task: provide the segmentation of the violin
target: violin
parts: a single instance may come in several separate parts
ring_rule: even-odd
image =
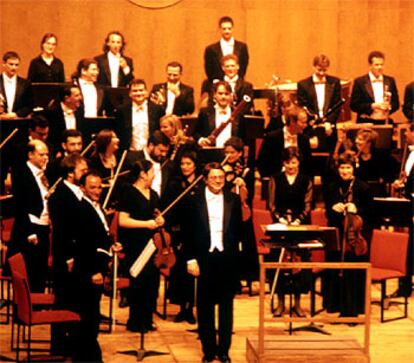
[[[166,231],[164,227],[160,227],[155,233],[152,238],[156,247],[157,247],[157,251],[154,260],[154,265],[159,269],[166,268],[170,268],[174,266],[176,262],[176,257],[173,249],[171,246],[171,238],[170,234]],[[155,217],[161,214],[159,210],[155,210]]]

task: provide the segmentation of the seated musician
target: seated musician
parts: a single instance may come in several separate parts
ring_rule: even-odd
[[[386,122],[392,123],[393,121],[388,116],[398,110],[399,106],[399,101],[398,92],[394,78],[383,74],[385,57],[384,53],[377,51],[371,51],[368,57],[369,69],[369,73],[355,79],[353,85],[350,104],[351,110],[357,113],[357,123],[371,122],[375,124],[382,124]]]
[[[314,127],[316,122],[325,128],[325,132],[326,138],[322,137],[318,137],[318,146],[319,150],[330,151],[334,148],[335,142],[335,131],[333,128],[337,121],[340,114],[340,106],[330,114],[326,116],[327,111],[338,105],[341,100],[341,87],[339,78],[327,75],[330,62],[329,58],[325,54],[317,55],[313,60],[313,65],[314,73],[309,77],[298,82],[297,89],[298,104],[307,109],[309,113],[310,125],[309,130],[304,132],[309,132],[309,136],[315,135]]]
[[[201,109],[198,118],[198,120],[194,136],[196,140],[201,147],[215,146],[219,147],[223,147],[225,141],[232,136],[242,137],[243,133],[242,126],[239,117],[238,117],[224,128],[217,137],[215,142],[208,138],[214,130],[220,126],[223,122],[227,122],[230,118],[232,111],[233,100],[232,91],[230,84],[224,81],[218,81],[213,86],[215,106],[210,105],[210,106]]]
[[[28,72],[28,80],[32,83],[61,83],[65,82],[64,66],[61,60],[55,56],[55,52],[57,44],[57,36],[52,33],[46,33],[42,38],[40,46],[41,54],[37,57],[31,60]]]
[[[286,225],[292,225],[309,224],[313,193],[313,188],[311,179],[299,171],[299,167],[301,158],[296,148],[288,148],[283,151],[282,158],[284,170],[272,176],[269,183],[268,206],[274,222]],[[275,316],[281,316],[285,309],[285,295],[293,290],[294,298],[293,312],[300,317],[306,316],[300,306],[300,294],[309,292],[310,270],[305,270],[294,273],[292,277],[293,286],[289,288],[289,283],[287,269],[280,274],[277,287],[278,301],[278,306],[275,312]],[[292,256],[297,252],[287,252],[293,260],[298,257],[304,260],[309,260],[309,253],[304,249],[299,251],[299,256]]]
[[[358,236],[358,241],[362,241],[362,231],[366,240],[369,240],[369,229],[368,212],[371,202],[371,198],[368,184],[358,179],[354,174],[356,161],[353,153],[345,152],[339,156],[337,167],[339,176],[339,180],[333,182],[329,185],[326,197],[326,212],[329,226],[338,227],[340,234],[340,251],[327,251],[326,260],[329,261],[362,262],[367,260],[367,249],[363,248],[363,244],[356,241]],[[327,270],[324,275],[323,288],[323,305],[329,313],[338,312],[344,317],[352,317],[364,313],[364,297],[365,285],[364,270]],[[363,229],[360,222],[354,216],[361,216],[363,223]]]
[[[30,83],[25,79],[18,76],[18,71],[20,64],[20,57],[15,51],[8,51],[3,56],[3,71],[0,77],[0,119],[7,119],[19,117],[26,117],[31,111],[31,102]]]
[[[404,103],[402,108],[403,110],[404,115],[405,115],[409,122],[414,122],[414,81],[413,81],[406,86],[404,94]]]
[[[188,115],[193,113],[195,108],[194,101],[194,92],[193,88],[181,82],[181,79],[183,68],[179,62],[174,61],[168,63],[166,68],[167,80],[165,83],[159,83],[154,85],[151,91],[151,96],[154,102],[162,106],[164,109],[166,115],[173,114],[179,116]]]

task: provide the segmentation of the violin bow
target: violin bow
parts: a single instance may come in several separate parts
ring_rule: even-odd
[[[8,141],[20,130],[17,128],[16,128],[1,142],[0,147],[0,151]]]

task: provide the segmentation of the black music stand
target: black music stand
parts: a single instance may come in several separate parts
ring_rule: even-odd
[[[115,87],[117,88],[107,86],[106,88],[105,86],[105,91],[110,104],[111,111],[114,110],[118,109],[128,98],[129,93],[129,89],[125,87]]]
[[[376,132],[377,132],[378,136],[375,145],[376,149],[384,149],[388,150],[392,148],[393,139],[392,141],[393,132],[393,125],[373,125],[368,123],[365,127],[371,129]],[[358,131],[364,128],[364,124],[355,124],[355,128],[351,128],[347,130],[347,138],[354,140]]]
[[[221,162],[224,158],[224,148],[216,147],[204,147],[198,151],[198,156],[200,161],[200,165],[203,166],[208,163],[213,162]]]
[[[260,139],[264,137],[264,128],[265,118],[261,116],[244,115],[242,120],[245,136],[245,141],[248,146],[248,162],[249,166],[253,166],[256,158],[256,139]]]
[[[35,82],[31,84],[33,101],[33,106],[36,107],[46,108],[50,106],[54,102],[59,100],[59,95],[62,89],[67,86],[71,86],[71,83],[54,83],[56,82],[40,83]]]
[[[94,137],[94,135],[98,134],[101,130],[106,129],[115,130],[115,117],[94,117],[92,118],[86,118],[81,122],[83,123],[77,127],[82,134],[83,138],[83,141],[86,146]]]
[[[400,227],[405,227],[409,226],[412,221],[413,212],[412,208],[412,204],[410,200],[403,198],[391,198],[389,197],[385,198],[375,197],[373,200],[374,203],[373,208],[374,213],[375,223],[379,227],[385,224],[387,226],[392,225]]]

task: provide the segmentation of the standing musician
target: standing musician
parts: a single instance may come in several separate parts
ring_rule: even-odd
[[[387,122],[392,123],[393,121],[388,116],[398,110],[399,106],[399,101],[398,92],[394,78],[383,74],[383,70],[385,57],[384,53],[377,51],[371,51],[368,56],[369,70],[368,74],[355,79],[353,85],[350,104],[351,110],[357,113],[357,123],[371,122],[375,124],[382,124]]]
[[[64,180],[57,186],[56,191],[52,194],[48,200],[52,230],[53,283],[53,292],[55,296],[55,307],[58,309],[70,309],[73,297],[73,279],[72,275],[73,267],[74,249],[77,242],[79,230],[74,226],[78,226],[79,210],[80,210],[83,193],[79,185],[81,177],[88,172],[88,165],[85,159],[78,153],[72,153],[61,160],[61,174]],[[51,350],[53,355],[64,356],[68,354],[68,343],[66,340],[67,331],[65,327],[60,324],[53,324],[51,334]]]
[[[7,119],[19,117],[27,117],[31,111],[31,100],[30,83],[25,79],[18,76],[18,71],[20,64],[20,57],[15,51],[8,51],[3,56],[3,71],[0,77],[0,119]]]
[[[219,163],[210,163],[205,166],[203,173],[206,186],[201,189],[199,194],[188,208],[188,224],[191,229],[192,243],[187,246],[187,268],[189,273],[198,278],[197,305],[198,331],[204,356],[202,362],[211,362],[217,357],[222,362],[230,362],[229,352],[230,348],[233,323],[233,299],[239,285],[239,256],[238,245],[240,240],[241,208],[239,197],[225,189],[225,172]],[[218,342],[216,337],[215,320],[215,305],[218,305]]]
[[[127,150],[138,151],[142,150],[147,146],[150,135],[159,129],[159,125],[160,119],[165,113],[161,106],[147,100],[148,98],[147,86],[143,79],[133,79],[129,85],[129,101],[119,108],[116,114],[116,133],[120,139],[120,146],[122,150],[127,149]]]
[[[167,80],[165,83],[159,83],[154,85],[151,91],[151,96],[155,102],[163,107],[166,115],[175,114],[173,115],[181,116],[191,114],[194,112],[195,105],[194,104],[194,92],[193,88],[182,83],[181,79],[183,68],[179,62],[174,61],[168,63],[166,68]]]
[[[163,226],[165,222],[162,216],[155,217],[153,212],[160,207],[158,194],[151,188],[154,178],[154,168],[150,161],[144,159],[136,161],[130,175],[132,181],[131,185],[126,186],[121,196],[118,208],[119,210],[119,239],[124,248],[125,254],[125,262],[129,269],[142,251],[154,233],[156,229]],[[153,314],[156,309],[156,302],[158,294],[159,280],[159,272],[155,266],[152,258],[136,278],[130,277],[130,284],[128,300],[129,302],[129,318],[127,324],[127,330],[135,332],[144,332],[156,330],[153,320]]]
[[[272,176],[269,183],[268,206],[272,216],[273,222],[288,225],[294,225],[309,224],[313,195],[313,186],[311,178],[299,172],[300,156],[296,148],[288,148],[283,151],[283,172],[276,174]],[[280,277],[277,287],[278,301],[278,306],[273,314],[276,316],[281,316],[285,309],[285,294],[293,291],[294,297],[294,301],[293,312],[300,317],[304,317],[305,315],[300,305],[300,294],[308,292],[310,280],[309,270],[302,270],[298,273],[293,273],[292,287],[289,286],[289,278],[283,271]],[[300,251],[300,258],[303,260],[309,260],[309,253],[304,249]],[[291,254],[296,253],[288,251]]]
[[[404,96],[403,112],[410,123],[414,122],[414,82],[411,82],[406,86]]]
[[[27,146],[27,162],[24,164],[12,169],[12,190],[14,197],[16,213],[9,244],[8,257],[18,253],[22,253],[25,259],[31,292],[44,292],[46,284],[48,269],[49,237],[50,227],[49,212],[45,196],[47,195],[49,186],[45,173],[46,166],[49,160],[49,152],[47,146],[43,141],[37,140],[31,140]]]
[[[226,81],[218,81],[213,86],[215,106],[211,106],[201,109],[199,115],[194,137],[198,144],[202,147],[214,146],[214,143],[208,138],[212,131],[221,125],[220,124],[229,120],[232,112],[233,99],[231,86]],[[240,118],[238,116],[232,123],[228,124],[216,139],[215,142],[215,146],[220,147],[224,146],[224,142],[232,136],[243,137],[243,130]]]
[[[321,54],[313,58],[313,67],[314,71],[312,76],[298,82],[297,91],[298,102],[299,106],[306,108],[314,120],[310,120],[310,126],[316,122],[320,123],[325,129],[325,134],[328,139],[326,145],[322,145],[323,139],[319,138],[319,148],[331,151],[335,144],[335,133],[333,128],[339,117],[341,108],[339,107],[325,118],[327,111],[337,105],[341,100],[341,87],[339,78],[327,75],[327,73],[330,63],[329,59],[325,54]],[[311,127],[311,132],[310,136],[314,136],[314,132]]]
[[[133,60],[130,58],[124,55],[125,45],[126,45],[123,34],[118,31],[111,31],[107,36],[103,48],[104,54],[95,57],[99,70],[99,75],[97,81],[97,83],[103,86],[118,87],[126,87],[133,78]]]
[[[341,251],[327,252],[327,261],[363,262],[367,260],[367,251],[361,254],[354,243],[354,235],[361,239],[361,226],[350,217],[360,216],[364,224],[363,234],[368,237],[368,210],[371,204],[371,197],[368,185],[354,176],[355,166],[355,158],[353,153],[345,152],[338,157],[338,168],[339,180],[330,183],[326,199],[326,212],[329,226],[336,227],[340,230]],[[365,286],[364,271],[358,270],[330,270],[325,271],[323,293],[324,297],[323,306],[330,312],[339,312],[341,317],[353,317],[364,313],[364,306]]]

